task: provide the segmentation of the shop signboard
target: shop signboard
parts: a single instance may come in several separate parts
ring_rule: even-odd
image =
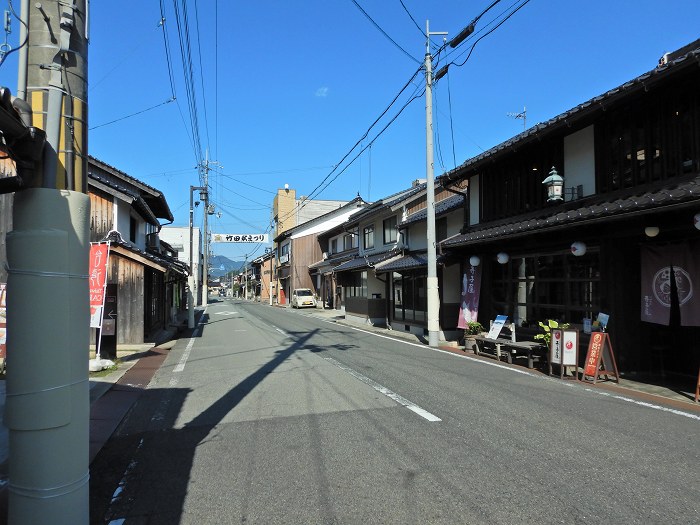
[[[89,285],[90,307],[90,328],[102,328],[102,316],[104,305],[107,276],[107,266],[109,254],[109,243],[91,243],[90,249],[89,268]]]
[[[605,332],[592,332],[584,366],[582,380],[587,381],[591,381],[595,384],[600,377],[605,375],[607,380],[613,375],[615,381],[619,383],[619,374],[617,369],[609,334]]]
[[[0,283],[0,359],[4,360],[6,357],[6,341],[7,333],[6,310],[6,303],[7,287],[6,283]]]
[[[560,365],[560,377],[564,378],[565,367],[578,365],[579,332],[575,329],[551,329],[549,365],[549,375],[552,375],[552,365]]]

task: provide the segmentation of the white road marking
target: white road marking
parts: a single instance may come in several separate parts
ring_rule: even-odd
[[[238,313],[239,312],[229,311],[222,311],[220,312],[212,312],[213,315],[237,315]]]
[[[357,379],[370,386],[379,392],[412,411],[427,420],[433,422],[443,421],[440,418],[416,405],[408,400],[377,383],[371,379],[357,372],[351,368],[330,357],[325,357],[324,359],[345,371]]]
[[[186,363],[188,359],[196,338],[199,332],[199,327],[203,324],[203,320],[207,313],[207,309],[205,309],[200,319],[200,321],[194,331],[191,338],[189,339],[188,344],[177,366],[174,368],[173,373],[179,373],[183,371]]]
[[[585,387],[580,383],[571,383],[559,381],[554,378],[534,374],[527,371],[514,368],[492,361],[487,361],[475,358],[468,355],[463,355],[437,348],[433,348],[422,344],[410,342],[376,333],[351,326],[343,325],[350,329],[399,343],[420,348],[434,351],[488,366],[499,368],[509,372],[529,376],[538,379],[549,380],[556,383],[561,386],[576,388],[581,388],[585,391],[607,397],[611,397],[621,401],[652,409],[670,413],[691,419],[700,421],[700,416],[692,413],[676,409],[672,409],[651,403],[637,400],[621,395],[614,394],[601,390]],[[335,321],[323,321],[328,323],[337,324]]]

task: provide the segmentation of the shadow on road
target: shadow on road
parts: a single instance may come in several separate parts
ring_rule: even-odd
[[[235,407],[269,374],[308,342],[319,330],[303,333],[288,348],[276,352],[272,359],[233,387],[220,398],[181,429],[174,428],[179,414],[191,390],[181,388],[153,389],[147,390],[117,431],[91,464],[90,497],[90,523],[105,523],[126,519],[125,523],[172,524],[180,523],[194,459],[197,448],[224,418]]]

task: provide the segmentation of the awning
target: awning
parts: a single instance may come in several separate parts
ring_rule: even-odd
[[[381,262],[389,259],[398,255],[398,251],[391,251],[365,256],[358,256],[333,268],[333,272],[338,272],[356,270],[372,267]]]
[[[416,253],[408,254],[390,259],[376,265],[375,270],[377,273],[398,272],[421,268],[426,268],[428,260],[427,252],[418,252]],[[447,254],[437,255],[436,262],[439,264],[444,264]]]

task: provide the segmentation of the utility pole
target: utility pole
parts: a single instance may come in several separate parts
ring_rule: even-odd
[[[210,209],[208,194],[208,174],[210,170],[210,164],[217,164],[217,162],[210,162],[208,156],[208,151],[207,149],[205,160],[201,166],[203,181],[203,190],[199,189],[201,197],[204,201],[204,219],[203,223],[204,235],[203,244],[204,242],[203,277],[202,290],[204,307],[208,304],[208,274],[209,256],[210,238],[208,228],[208,215],[213,214],[213,209]]]
[[[0,121],[4,139],[17,166],[18,179],[13,208],[13,230],[7,234],[8,269],[8,373],[5,422],[9,430],[8,522],[14,525],[46,523],[89,524],[89,392],[87,351],[89,346],[89,287],[88,278],[90,201],[87,194],[87,0],[43,0],[39,3],[22,2],[21,17],[29,28],[26,55],[20,56],[19,91],[25,98],[11,101],[34,145],[40,144],[34,138],[46,132],[46,143],[39,149],[43,156],[21,147],[26,136],[13,141],[11,121]]]
[[[434,153],[433,140],[432,93],[433,78],[432,73],[432,57],[430,49],[430,35],[447,35],[447,32],[429,32],[429,21],[426,21],[426,51],[424,64],[426,79],[426,176],[427,246],[427,318],[429,337],[429,346],[438,347],[440,331],[439,316],[440,306],[438,285],[435,216]],[[475,21],[466,26],[449,44],[454,49],[473,32],[475,27]],[[444,66],[436,73],[435,81],[446,74],[450,64]]]
[[[439,313],[440,308],[437,271],[435,212],[434,156],[433,137],[432,94],[432,57],[430,49],[430,35],[446,35],[446,32],[429,32],[429,21],[426,21],[426,51],[424,64],[426,79],[425,105],[426,109],[426,175],[427,183],[426,187],[427,235],[427,309],[427,317],[429,341],[429,346],[438,347],[440,334]]]
[[[200,187],[190,186],[189,228],[189,252],[190,274],[188,280],[189,293],[188,294],[188,328],[193,330],[195,318],[194,313],[195,292],[198,280],[194,272],[198,271],[199,267],[194,265],[193,234],[193,216],[194,212],[193,197],[193,191],[198,190],[201,192],[206,192],[206,187]],[[197,256],[199,261],[199,250],[197,250]]]

